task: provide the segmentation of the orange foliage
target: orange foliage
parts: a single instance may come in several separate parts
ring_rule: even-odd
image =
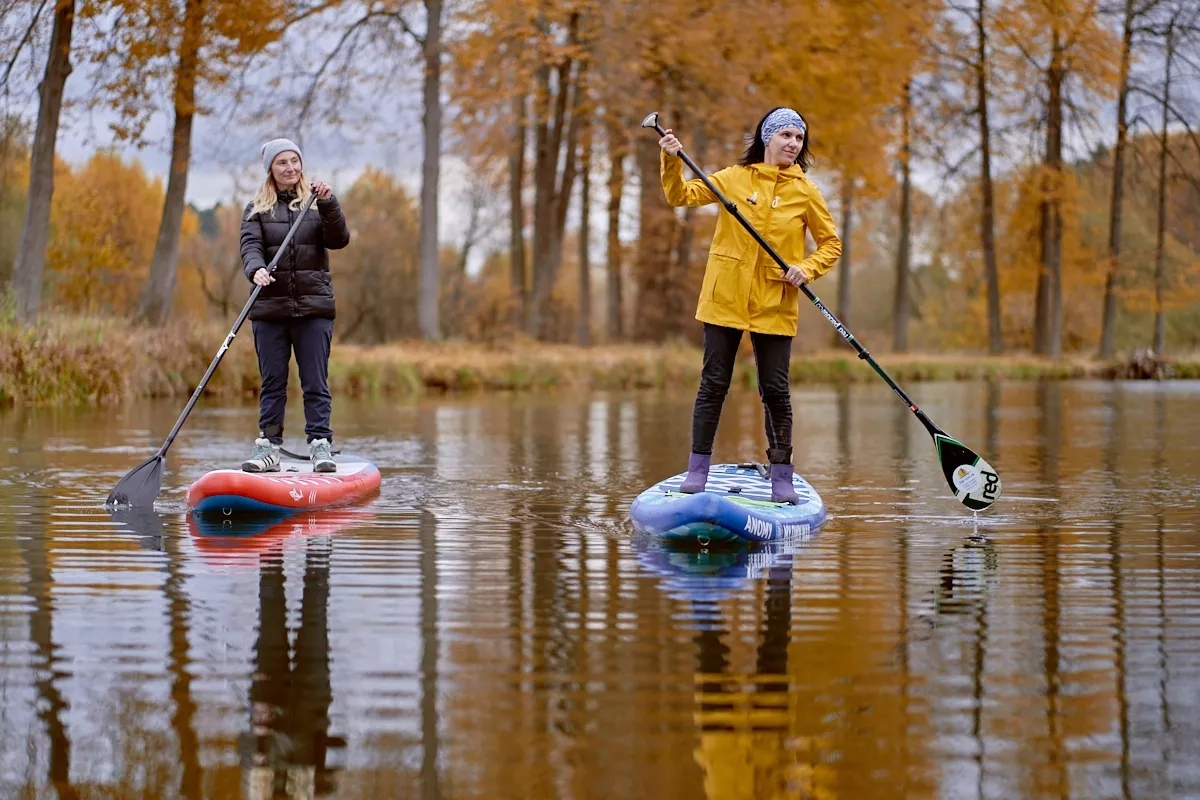
[[[375,343],[417,335],[417,306],[419,215],[414,198],[387,173],[372,169],[366,171],[340,199],[352,234],[351,247],[331,253],[331,268],[338,308],[338,335],[352,340]]]
[[[112,151],[100,151],[77,171],[61,160],[56,166],[55,187],[51,216],[51,233],[47,254],[47,284],[56,307],[76,313],[126,315],[132,313],[148,273],[165,192],[161,179],[151,179],[138,161],[127,162]],[[198,225],[194,212],[184,214],[183,239],[196,236]],[[199,306],[185,300],[194,312]]]
[[[254,0],[248,3],[237,0],[104,0],[121,22],[116,31],[118,46],[115,51],[101,50],[93,54],[94,61],[103,62],[115,57],[117,68],[108,71],[103,88],[120,116],[113,129],[118,138],[140,143],[147,122],[159,108],[155,92],[165,81],[173,85],[179,49],[184,32],[185,7],[195,2],[201,3],[199,68],[197,78],[208,87],[219,87],[227,81],[235,66],[247,56],[260,51],[280,36],[289,5],[285,0]],[[177,112],[191,112],[199,109],[175,107]]]
[[[7,286],[21,235],[29,176],[29,157],[28,148],[29,132],[18,118],[5,116],[0,118],[0,286]]]

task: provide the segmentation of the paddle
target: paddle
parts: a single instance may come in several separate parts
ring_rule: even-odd
[[[998,473],[983,459],[967,447],[944,432],[917,406],[846,328],[805,284],[800,289],[842,336],[888,385],[914,414],[932,436],[944,475],[955,497],[968,508],[976,511],[986,509],[1000,497],[1002,488]],[[736,205],[725,197],[682,148],[678,154],[726,209],[752,236],[755,240],[774,260],[786,274],[789,266],[741,214]],[[658,121],[658,112],[652,112],[642,121],[641,127],[654,129],[660,137],[667,134]]]
[[[156,454],[133,469],[120,480],[106,500],[105,506],[129,506],[133,507],[150,506],[160,491],[165,455],[229,347],[263,288],[255,283],[254,289],[231,329],[165,441]],[[302,220],[316,198],[314,193],[305,202],[274,257],[265,269],[272,274]]]

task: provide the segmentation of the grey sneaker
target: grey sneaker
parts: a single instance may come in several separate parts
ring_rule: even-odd
[[[314,472],[329,473],[336,472],[337,467],[332,455],[330,442],[325,438],[310,441],[310,455],[313,465]]]
[[[250,458],[244,462],[241,467],[243,471],[254,473],[275,472],[280,471],[281,460],[280,455],[280,445],[272,444],[267,438],[255,438],[255,446]]]

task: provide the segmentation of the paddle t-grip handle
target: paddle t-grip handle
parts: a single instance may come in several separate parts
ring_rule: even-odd
[[[643,120],[640,127],[647,128],[652,128],[661,135],[665,135],[665,131],[658,122],[659,112],[655,111],[647,115]]]

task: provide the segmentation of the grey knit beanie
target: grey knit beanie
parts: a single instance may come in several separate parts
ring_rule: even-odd
[[[277,138],[266,143],[262,146],[263,164],[264,168],[268,175],[271,173],[271,166],[275,158],[281,153],[288,151],[295,151],[303,164],[303,156],[298,146],[290,140],[285,138]]]

